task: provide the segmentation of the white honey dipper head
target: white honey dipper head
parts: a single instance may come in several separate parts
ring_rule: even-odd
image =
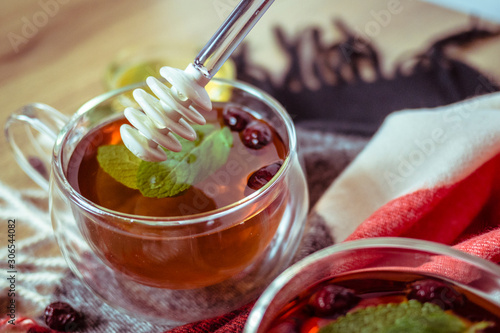
[[[210,80],[202,74],[200,70],[196,69],[193,64],[189,64],[184,71],[170,67],[162,67],[160,70],[160,75],[166,79],[172,86],[172,90],[180,93],[179,97],[180,99],[184,96],[191,101],[191,103],[201,110],[206,111],[210,111],[212,107],[210,98],[205,88],[206,85]]]
[[[120,127],[120,134],[125,145],[134,155],[146,161],[162,161],[166,159],[166,154],[157,144],[156,147],[150,145],[151,140],[149,140],[132,126],[125,124]]]
[[[169,67],[161,67],[160,74],[171,84],[170,88],[154,77],[150,77],[145,81],[156,97],[149,94],[141,89],[136,89],[133,93],[134,98],[143,111],[132,108],[127,108],[124,113],[131,125],[122,125],[120,131],[122,139],[126,147],[136,156],[146,161],[162,161],[168,158],[163,148],[173,151],[178,151],[182,149],[180,142],[176,139],[173,133],[191,141],[196,139],[196,133],[189,123],[205,124],[205,120],[198,110],[203,111],[210,111],[212,107],[210,98],[204,87],[210,80],[191,64],[184,71]]]

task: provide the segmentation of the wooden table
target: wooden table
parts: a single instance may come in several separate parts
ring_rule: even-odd
[[[3,125],[11,112],[28,102],[42,102],[50,105],[68,115],[74,112],[81,104],[104,91],[103,78],[107,67],[122,49],[132,47],[138,50],[152,44],[163,45],[177,45],[181,48],[196,49],[205,43],[237,2],[232,0],[40,0],[36,1],[3,1],[0,5],[0,32],[2,36],[0,47],[0,118]],[[341,18],[363,37],[367,37],[383,52],[384,68],[389,71],[392,63],[402,56],[415,53],[426,48],[433,39],[453,32],[467,25],[470,20],[468,16],[414,0],[374,0],[370,1],[350,0],[317,0],[313,1],[293,0],[277,0],[247,38],[255,62],[263,64],[277,73],[285,68],[287,62],[277,51],[271,31],[272,26],[281,25],[292,35],[311,25],[323,26],[327,32],[325,38],[332,41],[339,37],[334,29],[330,29],[333,18]],[[493,78],[500,79],[500,69],[497,64],[500,51],[500,40],[478,43],[472,48],[456,51],[457,55],[488,73]],[[17,189],[36,185],[19,169],[9,149],[5,138],[1,136],[0,147],[2,154],[0,161],[1,181]]]

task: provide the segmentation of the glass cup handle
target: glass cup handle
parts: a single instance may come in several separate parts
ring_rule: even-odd
[[[55,109],[47,105],[40,103],[32,103],[22,107],[8,117],[5,127],[5,135],[17,162],[24,172],[46,191],[49,189],[49,178],[51,165],[52,151],[53,147],[58,134],[62,128],[68,121],[67,117]]]

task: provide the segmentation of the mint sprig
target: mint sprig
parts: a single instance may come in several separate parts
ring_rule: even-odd
[[[371,306],[354,311],[340,317],[334,322],[320,329],[318,333],[335,333],[339,332],[348,333],[360,332],[373,333],[397,333],[401,332],[410,333],[470,333],[479,332],[493,324],[488,322],[468,323],[452,313],[444,311],[437,305],[430,303],[421,303],[415,300],[410,301],[397,304],[393,303],[389,304],[383,304],[376,306]]]
[[[181,138],[179,139],[183,148],[181,152],[174,152],[166,150],[167,160],[160,162],[149,162],[143,161],[136,157],[123,145],[112,145],[102,146],[98,148],[97,160],[105,172],[124,185],[134,189],[138,189],[144,196],[158,198],[175,196],[186,190],[191,186],[201,181],[226,163],[233,142],[231,131],[226,126],[218,130],[212,123],[201,126],[197,125],[193,126],[197,134],[197,140],[191,141]]]

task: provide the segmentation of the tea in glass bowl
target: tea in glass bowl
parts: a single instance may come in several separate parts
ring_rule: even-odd
[[[333,246],[318,252],[291,267],[276,279],[258,300],[248,319],[244,332],[249,333],[306,333],[365,332],[369,333],[388,332],[433,332],[437,333],[470,332],[498,332],[500,328],[500,268],[494,264],[443,245],[419,240],[392,238],[380,238],[348,242]]]
[[[433,276],[409,273],[386,271],[379,271],[356,274],[349,274],[323,282],[303,292],[283,309],[270,325],[269,333],[302,332],[332,333],[341,332],[440,332],[446,333],[458,332],[497,332],[500,328],[500,308],[486,299],[478,297],[460,286]]]

